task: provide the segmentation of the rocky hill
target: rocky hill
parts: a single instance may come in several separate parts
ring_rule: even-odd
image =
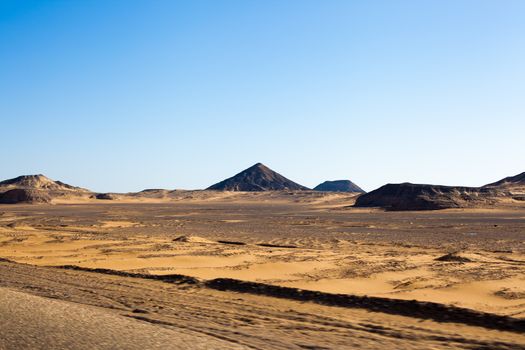
[[[489,205],[496,203],[498,199],[509,195],[507,192],[496,189],[487,188],[467,187],[444,186],[420,184],[402,183],[403,184],[387,184],[371,192],[362,195],[356,199],[355,207],[379,207],[389,210],[433,210],[451,208],[473,207]]]
[[[82,188],[69,185],[59,181],[52,180],[43,175],[25,175],[0,182],[0,203],[8,204],[25,203],[46,203],[56,198],[66,198],[90,195],[90,191]]]
[[[326,181],[312,189],[316,191],[331,192],[345,192],[362,193],[366,193],[361,188],[349,180],[337,180],[333,181]]]
[[[289,190],[307,190],[309,189],[288,179],[260,163],[258,163],[253,166],[241,172],[234,176],[209,187],[208,190],[231,191],[266,191]]]

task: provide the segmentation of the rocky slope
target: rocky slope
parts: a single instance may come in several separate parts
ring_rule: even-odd
[[[483,186],[483,188],[490,189],[497,189],[509,191],[511,195],[514,200],[525,201],[525,172],[514,176],[507,177],[499,181]]]
[[[231,191],[265,191],[288,190],[307,190],[309,189],[288,179],[260,163],[258,163],[253,166],[243,171],[232,177],[209,187],[208,190]]]

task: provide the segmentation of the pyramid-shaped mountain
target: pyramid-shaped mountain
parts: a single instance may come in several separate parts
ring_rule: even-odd
[[[233,191],[267,191],[290,190],[308,190],[308,188],[292,181],[272,170],[260,163],[258,163],[253,166],[245,170],[230,178],[209,187],[208,190]]]
[[[345,192],[364,193],[365,191],[351,181],[349,180],[336,180],[334,181],[326,181],[319,185],[314,188],[315,191],[332,192]]]

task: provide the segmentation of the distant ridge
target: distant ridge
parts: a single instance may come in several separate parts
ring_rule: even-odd
[[[525,186],[525,172],[522,173],[514,176],[507,177],[503,179],[493,183],[486,185],[482,187],[506,187],[521,186]]]
[[[365,193],[365,191],[351,181],[349,180],[337,180],[333,181],[326,181],[312,189],[316,191],[333,192],[348,192],[361,193]]]
[[[272,170],[261,163],[257,163],[251,167],[239,173],[234,176],[209,187],[208,190],[231,191],[267,191],[290,190],[308,190],[308,188],[292,181]]]

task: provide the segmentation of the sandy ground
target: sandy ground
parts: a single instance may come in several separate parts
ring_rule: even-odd
[[[3,288],[0,288],[0,348],[5,349],[109,349],[214,349],[241,349],[245,348],[199,333],[158,327],[135,319],[118,315],[100,308],[45,298],[40,297]]]
[[[242,195],[212,193],[184,200],[172,200],[161,203],[118,201],[91,203],[0,207],[0,257],[19,263],[42,266],[72,265],[89,268],[101,268],[156,275],[181,274],[205,280],[223,277],[326,292],[435,302],[518,318],[525,318],[525,207],[514,206],[497,209],[453,210],[426,212],[389,212],[348,208],[348,198],[342,195],[309,197],[282,194]],[[438,258],[454,253],[443,259]]]
[[[7,289],[38,296],[39,317],[49,318],[51,322],[43,322],[44,329],[53,329],[53,325],[62,323],[55,319],[70,313],[56,308],[55,302],[82,304],[90,307],[85,318],[95,321],[100,318],[110,318],[109,322],[101,322],[102,328],[120,327],[111,318],[138,320],[156,328],[143,334],[151,341],[150,333],[161,334],[159,342],[163,342],[163,335],[168,331],[175,331],[173,343],[180,344],[195,335],[201,335],[194,348],[208,341],[211,345],[210,337],[223,345],[217,347],[213,345],[208,349],[244,348],[249,349],[467,349],[525,349],[525,337],[523,333],[503,331],[471,326],[459,323],[439,323],[427,319],[399,316],[362,309],[325,306],[313,303],[241,293],[216,291],[193,284],[171,283],[103,274],[0,262],[0,300],[11,298],[10,294],[2,294]],[[30,338],[42,331],[32,320],[27,327],[20,321],[22,317],[16,317],[19,327],[10,328],[17,332],[10,337]],[[73,323],[62,336],[66,338],[76,334],[75,344],[93,344],[93,338],[83,336],[84,330],[76,331],[79,321],[72,317]],[[140,329],[140,325],[132,324],[127,331],[137,338],[133,330]],[[0,332],[0,348],[9,334]],[[18,294],[19,300],[35,298]],[[137,343],[142,344],[149,341],[138,337]],[[119,348],[127,349],[124,342]],[[121,336],[117,328],[116,339]],[[177,336],[181,331],[186,337]],[[82,310],[79,317],[85,314]],[[75,346],[64,346],[69,349]]]

